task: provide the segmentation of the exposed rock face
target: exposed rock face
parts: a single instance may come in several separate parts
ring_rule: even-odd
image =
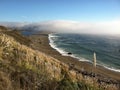
[[[8,34],[4,33],[0,28],[1,32],[0,30],[0,75],[2,82],[0,80],[0,90],[22,90],[20,89],[27,90],[85,90],[92,89],[96,90],[103,89],[103,88],[107,90],[116,90],[119,88],[114,83],[108,84],[106,84],[106,82],[99,80],[96,78],[91,78],[91,77],[88,73],[76,71],[72,69],[74,66],[75,65],[71,65],[69,66],[61,62],[54,58],[39,51],[31,49],[31,48],[26,45],[22,44],[19,42],[14,38]],[[7,85],[7,87],[6,87],[3,85]]]

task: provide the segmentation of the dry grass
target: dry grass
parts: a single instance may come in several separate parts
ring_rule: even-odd
[[[11,90],[12,89],[11,84],[11,80],[10,82],[9,78],[5,73],[0,71],[0,90]]]

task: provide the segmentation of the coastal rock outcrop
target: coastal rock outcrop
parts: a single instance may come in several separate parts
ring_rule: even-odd
[[[72,53],[70,52],[66,53],[69,55],[72,55]]]

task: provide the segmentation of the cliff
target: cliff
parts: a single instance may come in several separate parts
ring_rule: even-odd
[[[75,69],[70,69],[71,67],[46,54],[37,50],[30,48],[29,44],[30,40],[27,38],[19,34],[16,30],[12,31],[11,30],[4,27],[0,26],[0,90],[105,90],[103,89],[110,90],[116,90],[120,87],[112,83],[108,84],[106,82],[102,82],[101,85],[95,77],[91,78],[90,76],[86,75],[86,76],[79,72],[74,70]]]

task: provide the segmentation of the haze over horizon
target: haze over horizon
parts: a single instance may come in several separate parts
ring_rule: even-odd
[[[0,3],[0,9],[2,13],[0,15],[0,24],[3,25],[9,26],[26,27],[24,26],[31,27],[38,27],[35,29],[42,30],[50,30],[62,32],[69,32],[97,34],[120,34],[120,1],[118,0],[35,0],[37,1],[31,0],[19,0],[21,1],[13,0],[1,0]]]

